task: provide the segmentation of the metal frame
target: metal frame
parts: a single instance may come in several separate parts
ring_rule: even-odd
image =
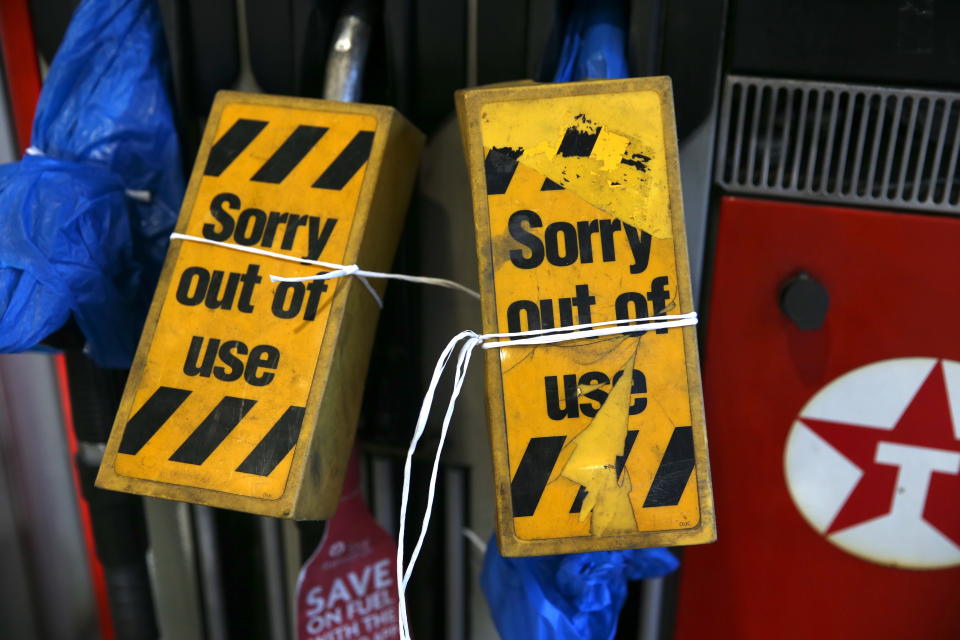
[[[960,92],[905,89],[815,81],[789,80],[731,75],[724,82],[715,173],[717,183],[729,192],[838,203],[960,214],[960,174],[957,167],[960,150]]]

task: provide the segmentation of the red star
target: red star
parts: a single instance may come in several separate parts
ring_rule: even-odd
[[[826,535],[887,514],[891,511],[899,468],[874,462],[877,446],[881,441],[960,452],[960,444],[954,434],[942,364],[938,363],[932,370],[893,429],[888,431],[865,426],[802,418],[802,422],[861,469],[863,474],[843,506],[827,529]],[[934,473],[930,483],[924,514],[925,520],[960,545],[960,511],[956,507],[960,494],[960,475]]]

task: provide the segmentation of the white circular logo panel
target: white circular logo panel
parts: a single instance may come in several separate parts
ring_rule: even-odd
[[[960,363],[936,358],[902,358],[875,362],[847,373],[826,385],[806,404],[793,424],[785,449],[785,474],[791,497],[805,519],[834,545],[867,561],[905,568],[928,569],[960,565]]]

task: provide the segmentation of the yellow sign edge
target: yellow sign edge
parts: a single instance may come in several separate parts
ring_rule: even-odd
[[[497,310],[495,297],[491,237],[485,180],[483,146],[480,127],[480,110],[485,103],[623,92],[656,91],[661,99],[668,174],[671,222],[678,279],[681,296],[680,313],[694,312],[683,210],[672,84],[668,76],[616,80],[599,80],[557,84],[529,84],[462,89],[456,92],[455,101],[473,197],[475,233],[483,242],[477,244],[483,330],[487,333],[497,331]],[[485,367],[487,414],[493,461],[497,530],[500,553],[511,557],[650,547],[705,544],[716,540],[715,515],[702,394],[696,326],[682,327],[688,382],[700,520],[693,528],[601,537],[581,536],[543,540],[525,540],[517,537],[514,526],[500,361],[497,349],[486,350]]]

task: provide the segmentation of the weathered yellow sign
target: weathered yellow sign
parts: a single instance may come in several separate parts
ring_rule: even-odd
[[[99,474],[97,486],[281,517],[320,519],[333,515],[353,438],[378,310],[372,294],[352,278],[302,282],[272,282],[270,276],[305,276],[324,272],[315,265],[240,250],[259,250],[296,258],[388,270],[412,186],[422,140],[420,134],[391,108],[228,92],[221,92],[214,104],[176,229],[183,237],[173,240]]]
[[[522,331],[692,312],[670,84],[667,77],[563,84],[487,88],[459,92],[457,106],[472,179],[485,333]],[[486,352],[488,406],[494,461],[500,549],[507,556],[711,542],[716,537],[694,326],[533,346],[504,347]]]

